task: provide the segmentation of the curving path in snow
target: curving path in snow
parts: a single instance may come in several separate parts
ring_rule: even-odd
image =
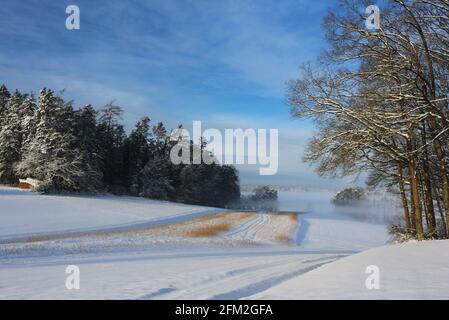
[[[32,259],[20,259],[6,267],[0,265],[0,298],[5,299],[19,298],[24,299],[174,299],[242,299],[258,293],[339,258],[338,254],[300,254],[292,250],[277,248],[260,248],[186,247],[162,247],[140,252],[136,251],[125,253],[98,253],[94,255],[82,254],[53,257],[36,257]],[[68,264],[78,266],[80,270],[80,290],[66,290],[65,285],[65,270]]]
[[[222,236],[227,238],[231,238],[241,240],[251,240],[256,241],[257,239],[256,235],[258,231],[262,229],[262,228],[269,223],[269,218],[267,214],[258,213],[252,218],[248,220],[243,223],[238,227],[230,231],[223,234]]]

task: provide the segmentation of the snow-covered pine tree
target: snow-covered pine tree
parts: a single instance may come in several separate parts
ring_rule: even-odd
[[[142,186],[140,182],[139,176],[141,172],[150,159],[150,119],[147,117],[143,117],[137,124],[125,141],[125,162],[124,166],[126,171],[126,175],[129,179],[128,184],[130,190],[132,194],[138,194],[142,191]]]
[[[234,166],[227,165],[223,165],[221,166],[216,166],[215,174],[213,178],[214,201],[214,205],[221,207],[225,207],[229,205],[237,202],[240,198],[240,190],[238,173]]]
[[[156,199],[165,200],[175,200],[175,193],[176,189],[170,177],[173,165],[170,161],[170,159],[158,157],[149,161],[139,175],[138,179],[142,189],[139,196]]]
[[[214,191],[212,187],[212,182],[213,172],[215,168],[215,164],[210,165],[202,164],[197,165],[191,164],[184,167],[181,172],[180,179],[181,179],[180,192],[182,201],[187,203],[196,204],[213,205]]]
[[[5,121],[6,111],[6,105],[10,97],[11,96],[9,91],[8,90],[5,85],[1,85],[0,88],[0,125]]]
[[[144,117],[138,122],[128,138],[120,121],[122,111],[120,107],[110,104],[98,113],[89,105],[74,112],[71,102],[66,102],[51,90],[44,89],[40,92],[37,106],[33,95],[23,95],[17,90],[11,95],[5,86],[0,86],[0,120],[2,124],[0,128],[0,183],[16,183],[18,178],[33,178],[42,182],[40,191],[60,191],[95,192],[102,190],[102,186],[115,193],[130,193],[146,197],[225,207],[239,195],[238,177],[235,169],[227,166],[200,164],[173,164],[170,159],[170,150],[178,141],[169,139],[166,129],[161,121],[150,130],[150,118]],[[192,149],[205,151],[206,143],[201,139],[201,145],[195,145],[192,141],[188,141]]]
[[[35,134],[36,127],[36,123],[35,118],[37,110],[36,102],[34,98],[33,94],[26,97],[22,104],[20,108],[19,115],[20,120],[21,136],[21,142],[22,140],[20,154],[21,156],[20,161],[22,161],[24,155],[29,146],[31,141]],[[19,175],[16,171],[16,175],[19,176]]]
[[[84,179],[81,180],[80,188],[85,191],[96,192],[103,188],[103,182],[102,180],[103,176],[101,169],[100,152],[97,137],[97,121],[96,123],[97,113],[91,105],[86,105],[86,106],[74,112],[74,135],[75,139],[74,144],[75,148],[80,151],[80,159],[84,173]]]
[[[28,139],[28,148],[23,156],[23,158],[17,168],[17,172],[23,177],[29,177],[42,181],[41,187],[43,191],[82,191],[81,182],[84,178],[85,173],[83,171],[81,158],[79,151],[73,148],[73,110],[70,103],[65,103],[62,98],[55,96],[53,92],[44,88],[40,93],[39,98],[39,103],[35,118],[36,122],[36,128],[33,136]]]
[[[163,123],[159,122],[158,124],[153,127],[154,144],[153,149],[152,147],[155,157],[166,157],[169,151],[167,147],[167,142],[168,138],[167,135],[167,131]]]
[[[103,185],[110,191],[116,193],[125,193],[128,191],[125,186],[127,180],[126,173],[124,169],[124,154],[124,141],[126,137],[123,126],[120,122],[123,112],[120,106],[116,106],[110,103],[99,111],[99,116],[97,130],[97,139],[100,152],[101,169],[103,176]]]
[[[20,153],[22,140],[21,131],[21,121],[19,111],[24,99],[23,95],[17,90],[15,90],[11,97],[8,99],[3,112],[3,121],[0,130],[0,183],[9,184],[14,184],[17,182],[17,178],[15,174],[14,166],[17,164],[21,157]]]

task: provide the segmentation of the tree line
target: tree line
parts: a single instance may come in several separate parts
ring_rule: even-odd
[[[72,101],[66,101],[51,90],[45,88],[41,90],[37,99],[31,94],[23,94],[17,90],[11,93],[4,84],[0,88],[0,184],[16,185],[20,178],[32,178],[40,181],[38,192],[86,192],[90,193],[107,192],[211,206],[225,207],[240,199],[238,171],[232,166],[216,164],[173,164],[170,159],[170,150],[178,141],[171,138],[162,122],[152,125],[149,117],[143,117],[127,135],[121,120],[123,109],[111,103],[97,111],[90,104],[75,110]],[[205,142],[201,141],[199,146],[190,140],[190,148],[200,148],[205,153]]]
[[[317,171],[324,175],[340,176],[369,172],[368,185],[374,187],[383,184],[397,191],[403,207],[403,223],[394,227],[394,231],[420,239],[448,238],[449,204],[449,103],[449,0],[386,0],[380,9],[381,24],[378,30],[366,30],[364,10],[372,1],[356,0],[342,0],[338,9],[330,12],[323,21],[328,46],[315,62],[303,65],[301,78],[289,82],[288,100],[293,116],[301,118],[312,118],[317,124],[319,133],[310,141],[304,160],[317,164]]]

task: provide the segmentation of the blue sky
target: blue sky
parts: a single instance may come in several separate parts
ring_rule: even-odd
[[[279,128],[279,156],[280,168],[276,176],[258,177],[256,168],[240,166],[242,183],[265,183],[325,187],[339,187],[351,180],[326,180],[314,174],[311,167],[301,162],[302,151],[313,130],[311,123],[292,119],[284,102],[286,81],[297,76],[300,64],[314,59],[325,46],[320,20],[337,1],[288,0],[278,1],[228,1],[224,0],[158,1],[135,0],[131,1],[11,1],[2,1],[0,8],[0,82],[23,91],[36,91],[45,86],[56,90],[65,89],[65,98],[75,99],[75,107],[89,103],[99,108],[112,100],[125,109],[124,122],[128,129],[142,116],[149,115],[154,122],[163,121],[170,128],[182,122],[188,128],[193,120],[201,120],[205,128]],[[65,7],[71,4],[79,5],[81,13],[81,29],[69,31],[65,27]]]

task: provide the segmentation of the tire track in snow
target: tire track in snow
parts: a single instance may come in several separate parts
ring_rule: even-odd
[[[338,257],[334,258],[329,258],[327,261],[312,265],[313,266],[303,267],[294,271],[285,273],[280,275],[264,279],[260,281],[252,283],[230,291],[213,296],[207,299],[214,300],[228,300],[243,299],[245,298],[266,290],[285,281],[289,280],[293,278],[311,271],[324,265],[335,261],[339,259]]]
[[[292,259],[285,259],[267,264],[260,264],[238,269],[230,270],[221,274],[220,276],[211,278],[206,281],[202,281],[196,284],[192,284],[187,288],[179,288],[175,291],[169,292],[156,297],[158,299],[204,299],[211,300],[242,299],[266,290],[272,287],[297,276],[303,274],[321,266],[339,259],[341,256],[331,255],[326,257],[314,258],[309,257],[303,260],[298,261],[296,257]]]
[[[278,261],[273,263],[261,265],[254,266],[249,266],[216,273],[217,274],[211,274],[209,278],[201,281],[194,285],[195,287],[206,286],[210,285],[211,282],[218,282],[235,277],[240,275],[265,269],[270,268],[276,267],[280,265],[285,264],[285,261]],[[155,291],[149,293],[139,298],[139,300],[149,300],[172,293],[179,295],[186,291],[185,289],[179,289],[172,287],[168,288],[162,288]]]
[[[248,220],[243,223],[238,227],[224,234],[223,233],[223,237],[242,240],[256,240],[257,232],[267,224],[269,223],[269,219],[268,215],[258,213],[252,218]]]

